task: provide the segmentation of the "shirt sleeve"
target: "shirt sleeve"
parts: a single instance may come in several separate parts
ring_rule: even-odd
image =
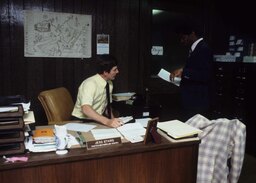
[[[91,105],[92,107],[93,103],[93,99],[96,91],[96,87],[94,83],[92,82],[85,82],[84,84],[83,82],[79,88],[78,94],[81,106],[86,105]]]

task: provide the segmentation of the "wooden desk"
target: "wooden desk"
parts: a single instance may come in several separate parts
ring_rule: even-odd
[[[79,183],[83,182],[90,183],[168,183],[191,183],[196,182],[197,167],[198,151],[199,141],[176,144],[172,144],[163,138],[161,144],[151,144],[145,145],[142,143],[133,144],[127,143],[120,145],[93,150],[87,150],[84,148],[70,150],[68,154],[64,155],[56,155],[55,152],[45,153],[28,153],[29,161],[25,163],[21,162],[17,163],[5,163],[1,157],[0,162],[0,182],[3,183],[73,183]]]

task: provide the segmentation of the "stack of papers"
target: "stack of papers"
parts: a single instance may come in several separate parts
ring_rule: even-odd
[[[29,137],[27,142],[25,143],[26,149],[27,149],[31,152],[43,152],[56,151],[57,148],[56,143],[56,138],[53,129],[49,128],[45,128],[43,129],[36,129],[34,132],[33,137]]]
[[[39,144],[41,143],[38,144],[34,143],[32,138],[30,135],[30,138],[29,136],[27,141],[25,141],[26,150],[27,149],[31,152],[45,152],[56,151],[57,149],[55,141],[54,143],[43,143]]]
[[[116,138],[118,137],[122,138],[122,135],[118,132],[116,128],[109,128],[105,129],[92,129],[91,132],[93,135],[96,141],[97,140],[112,138]]]
[[[136,94],[137,93],[132,92],[128,92],[126,93],[118,93],[112,94],[113,100],[116,101],[124,101],[129,100],[132,96]]]
[[[117,128],[118,131],[128,140],[133,143],[140,142],[144,140],[143,136],[145,135],[146,131],[146,129],[139,123],[128,123],[130,124],[126,124]]]
[[[175,139],[178,139],[192,137],[199,136],[197,135],[203,131],[199,129],[191,126],[178,120],[170,120],[172,121],[160,122],[157,125],[157,126],[160,130],[164,131],[167,135]]]
[[[140,142],[144,140],[143,136],[145,135],[146,129],[139,123],[128,123],[130,124],[125,124],[117,128],[98,129],[92,129],[91,132],[96,141],[97,140],[112,138],[120,137],[122,139],[124,138],[129,141],[133,143]]]

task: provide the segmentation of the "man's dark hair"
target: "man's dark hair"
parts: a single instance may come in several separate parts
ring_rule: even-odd
[[[189,35],[190,34],[193,32],[195,33],[197,37],[202,37],[204,33],[203,30],[202,25],[195,21],[191,21],[189,22],[184,22],[179,25],[176,30],[176,33],[179,34]]]
[[[116,58],[111,55],[104,54],[102,55],[97,56],[97,60],[98,68],[97,72],[98,74],[102,74],[105,72],[103,71],[110,72],[113,67],[117,66],[117,62]]]

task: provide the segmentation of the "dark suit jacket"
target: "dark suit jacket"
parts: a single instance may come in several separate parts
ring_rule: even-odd
[[[212,81],[213,68],[212,64],[213,60],[213,56],[211,51],[206,43],[202,39],[197,45],[193,51],[188,58],[184,68],[183,69],[182,78],[180,88],[181,86],[181,95],[183,108],[189,111],[194,114],[199,113],[203,114],[206,111],[208,111],[211,104],[212,95],[211,93],[213,89],[212,86],[213,82]]]

